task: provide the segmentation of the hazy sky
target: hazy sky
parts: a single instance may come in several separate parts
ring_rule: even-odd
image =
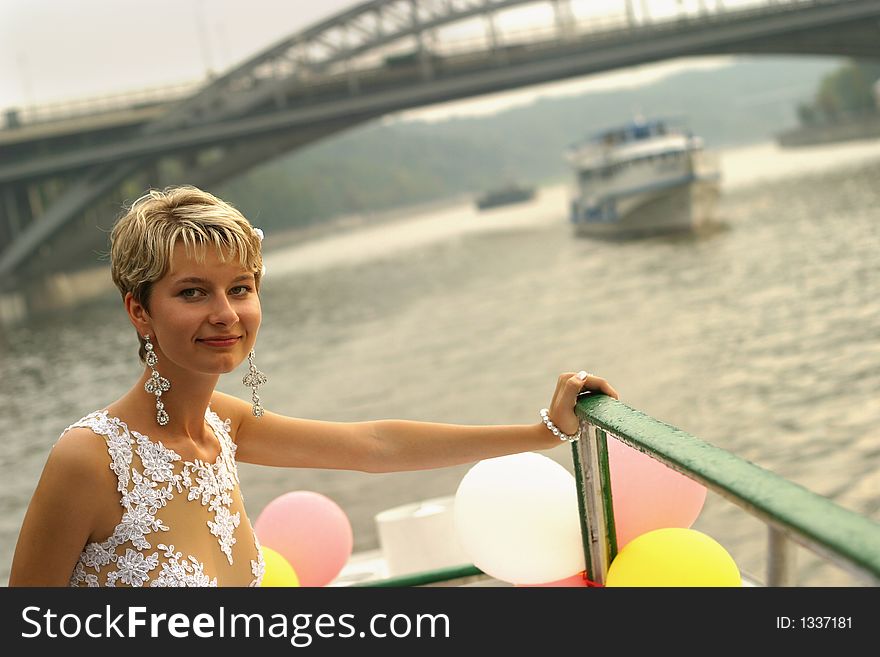
[[[355,4],[358,0],[0,0],[0,108],[52,102],[201,80],[209,69],[220,72],[312,23]],[[490,112],[514,103],[531,101],[537,93],[572,93],[584,88],[640,84],[682,67],[680,62],[644,67],[635,70],[472,100],[423,111],[418,116],[437,118],[449,114]],[[688,65],[716,66],[725,60],[709,58],[689,61]],[[608,4],[610,0],[597,0],[597,4]]]
[[[208,68],[221,71],[313,22],[353,4],[358,0],[0,0],[0,106],[38,103],[203,79]]]

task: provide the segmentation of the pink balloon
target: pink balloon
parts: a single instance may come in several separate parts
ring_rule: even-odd
[[[516,584],[517,587],[587,587],[588,585],[584,577],[584,572],[581,572],[569,577],[551,582],[539,584]]]
[[[350,522],[346,514],[334,501],[319,493],[308,491],[294,491],[283,494],[271,501],[261,512],[254,525],[254,529],[261,544],[278,552],[288,561],[297,573],[301,586],[325,586],[339,574],[351,555],[353,544],[353,535]]]
[[[669,468],[653,458],[634,449],[611,437],[607,440],[613,507],[618,551],[631,540],[652,530],[664,528],[690,528],[702,509],[707,495],[707,489],[697,482]]]

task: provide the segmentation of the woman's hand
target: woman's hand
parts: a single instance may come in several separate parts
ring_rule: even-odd
[[[561,432],[571,435],[577,432],[579,427],[579,420],[574,411],[578,394],[584,391],[597,391],[619,400],[618,392],[604,379],[582,371],[577,373],[569,372],[564,373],[559,376],[548,414],[550,420]],[[547,432],[550,436],[555,438],[554,434]]]

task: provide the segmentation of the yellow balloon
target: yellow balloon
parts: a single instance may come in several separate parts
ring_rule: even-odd
[[[262,587],[296,587],[300,586],[298,577],[294,569],[282,555],[275,551],[262,545],[261,548],[265,564],[265,572],[261,584]]]
[[[721,545],[709,536],[693,529],[681,528],[664,528],[648,532],[637,537],[625,545],[611,563],[606,580],[606,587],[742,587],[742,579],[735,561]]]

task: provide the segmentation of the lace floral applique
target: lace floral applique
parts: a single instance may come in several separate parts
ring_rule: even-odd
[[[248,585],[251,587],[261,587],[266,567],[260,543],[254,531],[254,539],[257,550],[257,560],[251,560],[251,569],[253,577],[253,581]]]
[[[105,566],[116,560],[116,556],[103,544],[94,543],[87,545],[83,553],[83,557],[82,561],[79,565],[83,565],[93,568],[98,572]]]
[[[217,414],[209,410],[207,418],[209,422],[219,436],[223,449],[221,449],[220,461],[225,465],[227,470],[235,484],[240,484],[235,463],[235,454],[237,450],[237,446],[230,436],[231,426],[231,419],[227,419],[221,422]]]
[[[146,581],[150,579],[149,572],[158,566],[158,552],[146,557],[143,553],[127,548],[124,556],[118,557],[116,565],[119,570],[109,573],[107,586],[115,586],[116,579],[133,587],[141,587]]]
[[[84,562],[80,561],[76,565],[70,581],[70,586],[77,586],[85,581],[87,587],[99,587],[100,585],[98,578],[96,574],[89,574],[85,572]]]
[[[111,460],[111,469],[118,478],[117,490],[124,494],[127,490],[130,479],[130,475],[132,460],[131,439],[126,435],[120,432],[120,428],[103,416],[99,415],[94,419],[94,425],[84,420],[72,426],[84,426],[90,428],[97,433],[106,437],[108,445],[108,450]],[[93,417],[89,415],[86,420]]]
[[[249,587],[259,587],[262,585],[262,581],[265,574],[265,563],[262,557],[261,553],[259,560],[251,560],[251,569],[254,580],[249,585]]]
[[[182,460],[178,454],[166,448],[159,442],[155,443],[145,436],[132,430],[131,434],[137,438],[137,451],[143,465],[143,474],[157,482],[172,482],[175,478],[173,471],[173,462]]]
[[[215,522],[207,521],[212,535],[218,537],[221,551],[226,555],[230,565],[233,565],[232,546],[237,542],[233,534],[234,530],[240,525],[240,511],[232,515],[228,508],[220,506],[215,512]]]
[[[157,544],[159,548],[165,550],[164,556],[167,560],[162,563],[162,569],[158,576],[151,582],[150,587],[172,586],[177,587],[217,587],[217,578],[210,579],[204,572],[204,566],[193,555],[189,555],[189,561],[182,559],[182,552],[174,552],[174,545]]]
[[[229,511],[232,501],[231,493],[238,483],[237,471],[234,461],[235,446],[228,432],[232,422],[228,419],[222,423],[217,414],[209,410],[206,417],[221,442],[221,451],[215,463],[210,465],[198,461],[194,464],[187,464],[185,470],[190,468],[196,479],[197,484],[189,488],[188,499],[192,500],[201,497],[201,505],[209,505],[209,510],[215,513],[214,520],[207,523],[212,535],[217,536],[221,550],[226,556],[229,564],[233,566],[232,546],[238,541],[233,535],[235,529],[240,525],[241,517],[240,511],[233,514]]]
[[[217,414],[209,410],[208,420],[218,433],[223,447],[221,451],[221,459],[231,477],[234,482],[232,486],[240,483],[237,474],[237,469],[235,465],[235,455],[237,447],[230,435],[231,422],[228,418],[222,422]],[[251,570],[253,577],[250,587],[260,587],[265,573],[265,563],[260,543],[255,531],[251,530],[258,557],[251,560]],[[243,503],[245,497],[239,489],[239,494]],[[236,518],[235,527],[239,525],[240,519]]]
[[[232,534],[240,522],[240,512],[231,515],[229,508],[233,501],[230,491],[234,490],[235,484],[227,469],[220,463],[209,465],[197,460],[197,463],[188,463],[183,467],[187,474],[187,479],[194,475],[195,484],[191,484],[187,497],[189,501],[200,499],[201,504],[214,513],[214,521],[206,521],[211,533],[218,538],[221,551],[225,554],[230,565],[233,564],[232,546],[236,541]]]
[[[150,549],[151,545],[146,539],[145,535],[154,531],[166,531],[170,529],[154,516],[147,507],[142,505],[132,505],[123,515],[122,519],[114,533],[114,537],[118,540],[120,544],[129,541],[139,550]]]
[[[215,463],[185,462],[180,474],[174,474],[174,462],[183,460],[177,453],[135,431],[131,431],[117,418],[108,417],[106,411],[95,412],[69,427],[87,427],[106,439],[111,460],[111,469],[116,475],[124,513],[112,535],[102,543],[89,543],[80,556],[70,579],[70,586],[99,586],[97,574],[106,568],[116,567],[107,573],[106,586],[115,586],[117,582],[142,587],[160,564],[158,551],[148,555],[143,552],[152,549],[147,534],[170,530],[156,514],[172,500],[175,489],[179,494],[186,490],[188,500],[198,500],[214,514],[214,520],[207,522],[211,534],[217,537],[221,550],[233,566],[232,546],[237,542],[233,534],[241,522],[241,512],[231,513],[232,493],[239,482],[234,457],[236,447],[229,434],[230,421],[221,422],[218,416],[209,409],[206,418],[220,440],[221,451]],[[210,579],[204,572],[204,566],[191,554],[188,561],[172,546],[161,543],[156,546],[166,551],[160,569],[150,586],[217,586],[217,578]],[[265,567],[256,534],[257,560],[251,560],[252,586],[260,585]],[[142,464],[142,472],[132,466],[134,446]],[[128,542],[135,548],[126,548],[124,556],[117,554],[116,549]]]
[[[154,515],[174,497],[171,489],[172,485],[170,482],[165,486],[159,487],[156,482],[146,479],[137,471],[132,472],[135,483],[134,489],[125,496],[126,505],[133,505],[139,508],[146,508],[150,515]],[[156,519],[157,527],[160,528],[165,527],[160,520]]]

